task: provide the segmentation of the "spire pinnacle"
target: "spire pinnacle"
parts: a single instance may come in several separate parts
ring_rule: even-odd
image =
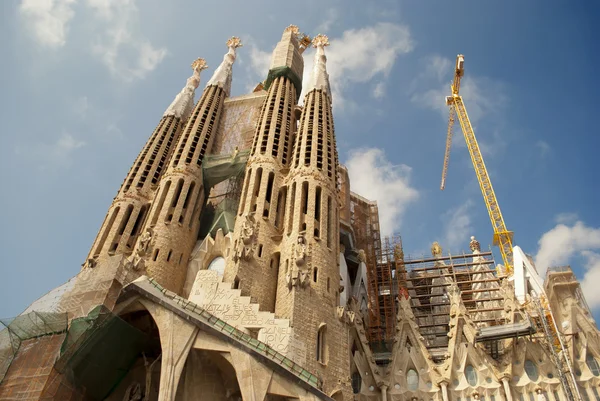
[[[199,86],[200,80],[200,72],[207,68],[206,61],[202,58],[197,58],[191,65],[193,72],[192,76],[187,79],[186,85],[175,98],[163,115],[164,116],[172,115],[186,121],[192,110],[194,101],[195,89]]]
[[[313,69],[309,83],[306,89],[307,93],[315,89],[320,89],[327,93],[331,102],[331,93],[329,81],[329,76],[326,69],[326,63],[327,59],[324,51],[324,47],[329,46],[329,41],[327,35],[319,34],[313,38],[312,42],[313,46],[317,49],[314,60]]]
[[[210,80],[208,81],[207,86],[220,86],[226,93],[229,96],[232,78],[232,67],[236,57],[236,49],[243,46],[240,38],[233,36],[226,43],[229,50],[225,55],[222,62],[213,74]]]

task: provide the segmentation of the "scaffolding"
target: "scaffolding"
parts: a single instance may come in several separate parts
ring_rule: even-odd
[[[378,302],[379,293],[378,286],[377,264],[381,259],[381,241],[379,224],[378,207],[376,202],[367,199],[355,193],[351,192],[350,197],[350,220],[351,226],[354,232],[355,243],[355,247],[364,251],[364,261],[366,265],[367,273],[368,313],[368,329],[367,334],[368,338],[371,343],[379,343],[384,341],[385,326],[382,325]]]

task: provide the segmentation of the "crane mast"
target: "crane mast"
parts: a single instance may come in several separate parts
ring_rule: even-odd
[[[464,74],[464,55],[457,55],[454,78],[451,87],[451,96],[446,96],[446,104],[450,107],[450,112],[442,177],[440,190],[444,190],[447,172],[452,136],[452,127],[456,116],[461,126],[476,174],[494,231],[493,244],[499,246],[507,273],[511,275],[513,268],[513,261],[512,246],[513,232],[507,229],[497,200],[477,141],[462,98],[459,94],[461,79]]]

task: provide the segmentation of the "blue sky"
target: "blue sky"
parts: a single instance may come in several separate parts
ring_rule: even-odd
[[[402,234],[406,254],[417,256],[428,252],[431,241],[439,240],[446,252],[467,249],[470,235],[475,235],[486,249],[491,242],[492,230],[460,130],[456,129],[446,190],[439,190],[447,121],[445,102],[456,53],[464,53],[466,70],[462,92],[507,224],[515,233],[515,242],[535,257],[541,271],[549,265],[572,264],[598,320],[600,316],[600,293],[592,287],[600,278],[600,194],[595,160],[600,146],[596,116],[599,106],[598,50],[600,8],[596,2],[512,1],[380,1],[366,6],[360,1],[248,2],[237,1],[199,2],[144,0],[25,0],[0,2],[1,122],[0,172],[3,185],[0,207],[1,278],[0,316],[15,316],[34,300],[77,273],[110,204],[137,153],[191,72],[189,65],[197,56],[206,58],[210,68],[202,73],[201,89],[226,52],[225,41],[234,34],[244,41],[234,68],[232,95],[244,94],[266,75],[270,53],[287,25],[295,23],[307,34],[328,33],[331,44],[327,51],[340,160],[349,167],[353,190],[380,203],[383,230]],[[313,52],[305,52],[306,71],[310,68]]]

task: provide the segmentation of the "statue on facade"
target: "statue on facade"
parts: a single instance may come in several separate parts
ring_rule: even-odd
[[[303,235],[301,234],[300,234],[297,239],[297,243],[295,246],[295,259],[296,265],[301,266],[305,265],[307,256],[306,253],[306,241]]]
[[[138,255],[142,256],[146,255],[149,249],[153,234],[153,230],[149,227],[140,237],[138,242],[138,246],[136,252]]]
[[[435,258],[440,258],[442,255],[442,248],[438,242],[437,241],[432,243],[431,250],[432,256]]]
[[[245,219],[242,224],[240,241],[238,242],[235,250],[234,251],[234,261],[237,261],[241,259],[247,260],[251,258],[253,254],[257,236],[256,229],[256,223],[252,215],[249,214],[245,216]]]

